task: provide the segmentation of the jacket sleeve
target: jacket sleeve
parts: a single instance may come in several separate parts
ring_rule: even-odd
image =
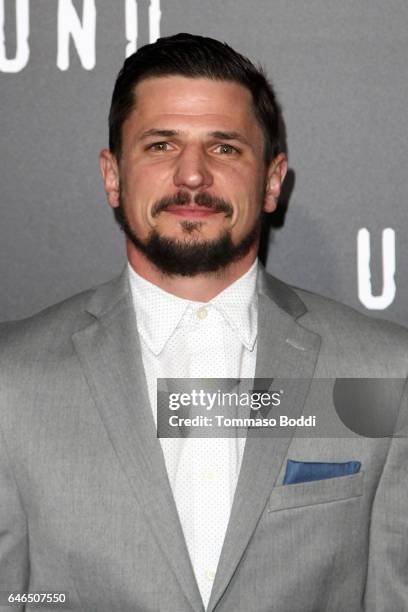
[[[408,428],[401,418],[402,427],[397,427],[397,434],[391,441],[386,462],[379,483],[372,508],[367,582],[365,596],[365,612],[408,612]],[[406,421],[406,406],[402,406]]]
[[[26,519],[8,456],[4,437],[0,429],[0,594],[4,599],[6,591],[25,592],[29,581],[28,529]],[[1,606],[0,610],[15,612],[25,608],[13,606]],[[5,601],[0,603],[4,605]]]

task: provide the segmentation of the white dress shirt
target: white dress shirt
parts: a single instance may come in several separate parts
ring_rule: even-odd
[[[210,301],[206,303],[182,299],[161,289],[140,276],[129,266],[129,278],[141,343],[142,356],[154,420],[157,426],[157,378],[253,378],[255,374],[257,335],[257,295],[256,291],[257,265],[256,261],[245,274]],[[192,438],[160,438],[161,445],[169,479],[196,579],[205,607],[207,607],[226,531],[244,450],[245,438]]]

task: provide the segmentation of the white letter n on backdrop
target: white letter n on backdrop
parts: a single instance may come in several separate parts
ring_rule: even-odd
[[[22,70],[28,63],[30,52],[28,43],[29,31],[29,0],[16,0],[15,8],[16,14],[16,52],[15,57],[11,59],[7,59],[6,54],[4,22],[5,14],[5,0],[0,0],[0,71],[10,73],[16,73]]]
[[[370,262],[371,255],[370,246],[370,236],[369,232],[365,227],[359,230],[357,238],[357,251],[358,295],[359,299],[366,308],[376,310],[382,310],[391,305],[394,300],[396,292],[395,277],[396,264],[395,247],[395,231],[390,228],[384,229],[382,233],[382,264],[383,286],[382,293],[376,297],[372,293]]]
[[[83,68],[87,70],[92,70],[95,65],[95,44],[96,12],[94,0],[83,0],[83,7],[82,24],[71,0],[59,0],[58,11],[58,44],[57,65],[60,70],[64,71],[69,68],[69,48],[71,35],[75,45]]]
[[[125,11],[126,37],[128,42],[126,48],[126,57],[128,57],[137,50],[138,24],[138,11],[137,0],[125,0]],[[160,0],[150,0],[149,11],[149,42],[154,43],[160,36],[160,23],[161,17]]]

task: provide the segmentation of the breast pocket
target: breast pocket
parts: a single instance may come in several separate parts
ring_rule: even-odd
[[[300,507],[333,502],[355,498],[361,496],[363,493],[364,471],[361,471],[356,474],[320,480],[275,487],[272,492],[268,503],[267,512],[273,512],[285,509]]]

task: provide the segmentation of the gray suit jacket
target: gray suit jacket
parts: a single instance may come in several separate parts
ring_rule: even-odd
[[[0,591],[68,591],[72,608],[86,612],[200,612],[203,608],[180,525],[150,407],[127,276],[124,272],[118,279],[60,303],[25,321],[0,325]],[[403,612],[408,610],[408,451],[406,437],[370,438],[352,436],[340,427],[338,437],[248,437],[233,507],[208,609],[220,612]],[[291,288],[262,271],[259,276],[259,334],[256,377],[280,381],[289,378],[291,414],[313,413],[323,420],[334,413],[332,380],[337,377],[377,377],[406,379],[408,367],[408,332],[393,324],[372,320],[328,299]],[[326,462],[361,461],[361,471],[354,475],[283,486],[286,459]],[[404,417],[407,397],[404,391],[402,403]]]

